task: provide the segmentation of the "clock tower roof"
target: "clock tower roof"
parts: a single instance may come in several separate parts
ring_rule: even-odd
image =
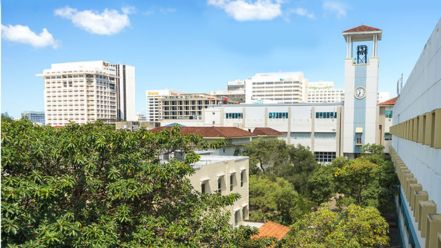
[[[343,36],[351,36],[353,41],[372,40],[373,35],[376,35],[378,40],[381,40],[382,32],[382,30],[378,28],[366,25],[362,25],[343,31]]]

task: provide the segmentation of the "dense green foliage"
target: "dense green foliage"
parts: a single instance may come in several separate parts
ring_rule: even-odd
[[[2,206],[2,247],[15,247],[19,244],[23,247],[156,247],[160,246],[175,247],[240,246],[254,247],[260,244],[253,243],[249,238],[255,231],[246,228],[234,229],[228,224],[229,215],[221,209],[237,199],[237,195],[222,196],[217,194],[199,194],[192,187],[187,177],[194,172],[190,164],[198,160],[198,156],[192,151],[196,147],[207,147],[200,137],[180,135],[179,129],[166,130],[160,133],[153,133],[143,130],[134,132],[116,131],[104,124],[71,125],[61,128],[34,126],[29,120],[13,121],[9,119],[2,119]],[[172,160],[166,163],[160,163],[160,155],[176,151],[185,152],[185,161]]]
[[[264,222],[270,220],[278,222],[287,225],[294,223],[300,216],[309,211],[309,205],[302,196],[297,193],[289,182],[282,178],[278,177],[272,177],[260,175],[252,175],[250,178],[250,190],[249,194],[250,200],[250,219],[254,221],[259,221]]]
[[[347,207],[337,212],[329,210],[327,207],[322,207],[315,211],[307,215],[301,220],[292,225],[288,237],[283,240],[282,247],[319,248],[337,247],[344,248],[355,248],[384,247],[388,245],[388,225],[377,209],[372,207],[362,207],[352,204]]]

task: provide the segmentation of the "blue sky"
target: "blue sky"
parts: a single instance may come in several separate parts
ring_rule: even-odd
[[[345,47],[341,32],[346,29],[363,24],[383,29],[383,39],[379,46],[380,66],[380,91],[395,92],[395,83],[402,72],[406,78],[411,71],[435,25],[441,17],[441,0],[409,1],[389,1],[381,0],[359,1],[337,0],[239,0],[111,1],[89,0],[85,1],[41,0],[18,1],[14,0],[3,0],[2,4],[1,99],[1,111],[17,117],[25,110],[44,110],[42,78],[35,76],[52,63],[87,60],[104,60],[114,63],[124,63],[136,66],[136,96],[137,112],[145,112],[145,90],[166,88],[184,91],[201,92],[226,88],[226,81],[246,78],[258,72],[303,71],[310,81],[323,80],[335,81],[338,87],[343,87],[343,63]]]

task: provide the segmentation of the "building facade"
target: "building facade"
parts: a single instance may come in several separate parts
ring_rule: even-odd
[[[319,162],[328,163],[337,157],[342,155],[342,143],[341,132],[343,103],[315,104],[301,103],[299,104],[238,104],[215,106],[211,106],[205,109],[202,120],[204,126],[237,127],[246,130],[250,132],[256,128],[263,127],[269,127],[278,131],[284,134],[284,138],[288,144],[299,144],[310,148]]]
[[[440,96],[441,92],[441,19],[437,24],[404,86],[393,109],[392,144],[391,153],[400,182],[399,196],[396,200],[399,216],[399,225],[402,239],[403,247],[414,247],[437,248],[441,247],[441,100]]]
[[[238,226],[243,224],[243,222],[249,218],[249,158],[241,156],[201,156],[200,160],[193,165],[195,173],[190,176],[190,181],[194,189],[202,193],[218,193],[224,195],[235,193],[239,194],[240,198],[231,206],[226,207],[226,211],[231,212],[230,223],[234,226]]]
[[[280,73],[259,73],[245,80],[245,101],[247,104],[258,103],[271,103],[288,104],[306,102],[307,97],[306,92],[306,81],[302,72],[282,72]]]
[[[387,100],[378,104],[379,111],[378,112],[379,115],[377,119],[378,121],[378,127],[377,131],[376,144],[379,144],[384,146],[384,151],[385,153],[389,153],[389,151],[390,143],[392,139],[392,135],[390,132],[390,127],[392,126],[393,110],[397,98],[393,98],[388,100]]]
[[[335,84],[334,82],[324,81],[320,81],[318,82],[308,82],[307,87],[307,102],[312,103],[328,103],[343,102],[344,100],[344,91],[341,89],[337,89],[335,88]]]
[[[378,83],[379,59],[378,54],[378,41],[381,40],[382,31],[378,28],[363,25],[342,32],[346,42],[345,75],[345,90],[344,113],[344,154],[349,157],[355,156],[361,152],[362,145],[367,144],[374,144],[376,140],[377,125]]]
[[[41,111],[27,111],[20,114],[23,119],[27,119],[34,123],[38,124],[45,125],[45,112]]]
[[[72,121],[81,124],[101,120],[107,122],[114,122],[120,120],[135,120],[135,70],[133,66],[112,64],[102,61],[88,61],[84,62],[74,62],[68,63],[52,64],[50,69],[44,70],[42,75],[44,80],[45,88],[44,94],[45,104],[45,123],[52,126],[63,126]]]
[[[209,106],[222,104],[228,102],[228,99],[203,93],[180,93],[167,90],[158,90],[154,91],[146,91],[147,101],[147,117],[148,121],[177,120],[196,120],[202,118],[202,110]]]

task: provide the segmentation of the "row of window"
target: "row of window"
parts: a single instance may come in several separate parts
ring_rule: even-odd
[[[288,117],[288,112],[270,112],[268,116],[270,120],[271,119],[287,119]]]
[[[336,157],[336,153],[334,152],[314,152],[315,158],[317,162],[324,163],[329,163],[333,161]]]
[[[319,119],[324,119],[337,118],[337,112],[316,112],[316,118]]]
[[[225,116],[226,119],[243,119],[243,113],[226,113]]]
[[[223,193],[226,187],[224,176],[220,176],[217,180],[217,189],[213,192],[218,193]],[[234,186],[237,184],[236,179],[236,173],[231,173],[229,177],[229,190],[231,193],[234,189]],[[208,180],[201,182],[201,193],[211,193],[210,185]],[[240,187],[243,187],[246,181],[246,170],[242,170],[240,174]]]

